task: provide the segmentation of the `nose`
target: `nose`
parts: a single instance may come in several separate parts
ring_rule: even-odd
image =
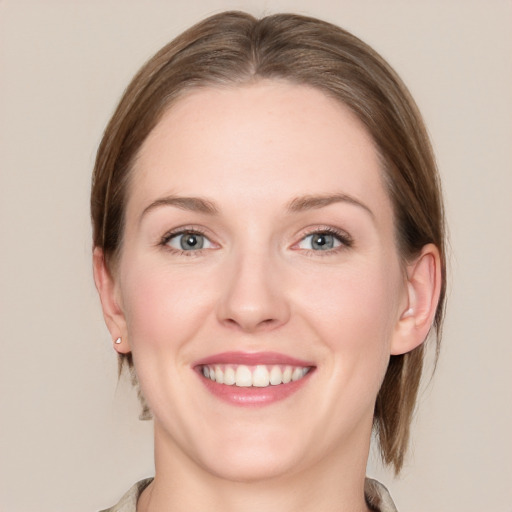
[[[218,305],[217,315],[220,322],[226,326],[240,330],[247,333],[266,332],[277,328],[288,322],[290,315],[290,308],[286,296],[283,271],[271,257],[251,252],[236,256],[225,263],[229,268],[226,274],[226,278],[223,282],[223,293]]]

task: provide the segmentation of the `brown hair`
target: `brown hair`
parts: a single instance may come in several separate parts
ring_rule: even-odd
[[[163,48],[143,66],[126,90],[105,132],[98,150],[93,179],[91,201],[94,246],[103,249],[107,264],[112,269],[122,245],[123,221],[128,181],[132,165],[140,147],[165,111],[181,95],[196,87],[215,86],[234,86],[263,78],[283,80],[315,87],[349,107],[365,125],[372,136],[380,153],[385,178],[394,209],[398,248],[404,261],[411,258],[426,244],[433,243],[438,247],[441,257],[442,288],[433,326],[437,337],[436,356],[439,349],[446,281],[444,218],[441,191],[433,152],[420,114],[406,87],[388,64],[371,48],[356,37],[337,26],[316,19],[290,14],[280,14],[257,19],[243,12],[225,12],[206,19],[189,29]],[[392,357],[375,405],[374,430],[379,441],[383,461],[394,466],[396,473],[402,468],[423,365],[424,344],[408,353]],[[127,362],[133,372],[132,359],[128,356]]]

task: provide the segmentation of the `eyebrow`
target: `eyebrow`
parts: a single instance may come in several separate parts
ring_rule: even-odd
[[[310,195],[294,198],[288,205],[288,211],[293,213],[322,208],[335,203],[348,203],[359,207],[366,211],[373,219],[375,219],[375,215],[369,207],[357,199],[349,195],[341,193],[338,194],[314,196]]]
[[[140,217],[140,220],[149,212],[157,208],[165,206],[173,206],[184,210],[198,212],[213,215],[218,214],[218,210],[212,202],[201,198],[193,197],[187,197],[173,196],[171,195],[155,200],[144,209]]]
[[[314,196],[308,195],[295,198],[288,204],[287,209],[290,213],[297,213],[313,209],[319,209],[335,203],[348,203],[360,207],[368,213],[374,219],[375,215],[367,205],[349,195],[340,193],[339,194]],[[140,217],[140,219],[149,212],[157,208],[164,206],[173,206],[185,210],[203,213],[211,215],[215,215],[219,213],[218,209],[212,202],[205,199],[194,197],[183,197],[171,195],[155,200],[144,209]]]

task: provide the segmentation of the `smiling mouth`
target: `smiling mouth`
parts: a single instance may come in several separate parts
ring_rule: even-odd
[[[214,365],[200,365],[199,370],[203,377],[219,384],[230,386],[245,388],[255,387],[256,388],[265,388],[271,386],[277,386],[301,380],[311,371],[312,367],[308,366],[276,365],[258,365],[252,366],[246,365],[224,364],[216,364]]]

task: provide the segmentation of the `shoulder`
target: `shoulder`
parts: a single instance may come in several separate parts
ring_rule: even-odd
[[[386,487],[379,482],[370,478],[366,478],[365,483],[365,497],[368,505],[372,511],[379,512],[398,512],[389,493]]]
[[[398,512],[386,487],[377,481],[369,478],[365,479],[365,495],[368,505],[376,512]],[[139,481],[126,492],[118,503],[112,507],[99,512],[136,512],[137,501],[143,490],[152,482],[153,478],[150,478]]]
[[[145,488],[152,482],[153,478],[148,478],[138,482],[134,485],[126,492],[118,503],[112,507],[99,512],[136,512],[137,502],[140,495]]]

